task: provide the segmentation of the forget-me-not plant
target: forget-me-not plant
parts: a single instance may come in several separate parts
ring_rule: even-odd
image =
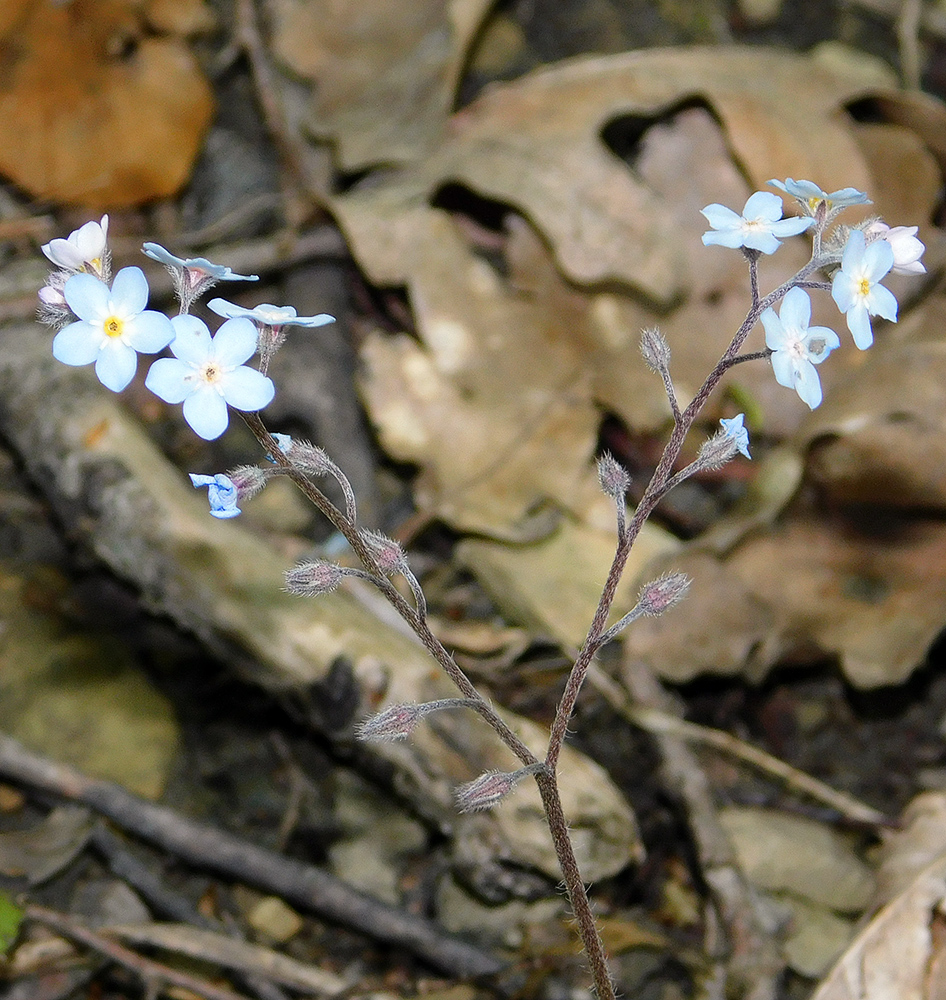
[[[632,546],[651,513],[672,488],[689,477],[751,453],[744,413],[720,419],[721,429],[704,440],[694,460],[680,468],[684,442],[725,373],[738,364],[769,359],[777,382],[795,391],[811,409],[822,403],[822,388],[817,368],[841,342],[832,328],[811,325],[810,291],[830,292],[861,350],[872,343],[871,316],[897,320],[897,299],[878,282],[890,272],[921,274],[923,246],[914,227],[892,227],[874,218],[850,229],[828,227],[845,207],[869,203],[866,194],[850,187],[828,193],[811,181],[788,179],[769,183],[795,199],[804,214],[783,219],[782,199],[771,192],[753,192],[740,214],[718,203],[701,210],[710,225],[702,243],[741,251],[749,267],[751,305],[718,362],[684,407],[678,399],[670,368],[671,350],[658,328],[643,331],[640,346],[645,362],[663,381],[673,425],[657,469],[629,512],[626,497],[632,478],[613,456],[603,454],[598,463],[599,485],[613,503],[617,538],[615,553],[591,625],[568,674],[543,754],[527,747],[471,681],[431,628],[423,590],[399,542],[361,526],[355,494],[344,472],[318,446],[269,432],[258,412],[274,397],[275,388],[265,371],[288,326],[315,328],[333,320],[326,314],[299,318],[292,307],[264,304],[248,309],[218,298],[208,304],[225,319],[215,334],[188,310],[196,298],[218,280],[257,280],[201,258],[180,258],[154,243],[144,244],[144,254],[163,263],[174,276],[181,313],[172,320],[146,310],[148,286],[139,268],[123,268],[110,289],[95,273],[95,261],[107,262],[107,217],[43,248],[57,267],[41,293],[41,318],[59,331],[53,342],[53,356],[73,366],[94,363],[97,376],[110,389],[124,388],[135,374],[137,351],[155,353],[169,344],[172,356],[154,360],[144,385],[170,404],[183,403],[183,417],[200,437],[214,440],[228,427],[230,406],[238,410],[260,445],[263,462],[212,475],[190,474],[194,487],[207,487],[211,515],[222,520],[240,515],[241,505],[276,475],[288,476],[346,540],[364,568],[356,569],[320,559],[303,562],[285,574],[286,590],[302,597],[325,596],[353,577],[370,583],[385,597],[456,686],[461,697],[413,705],[389,705],[357,727],[356,736],[366,740],[404,739],[429,715],[444,710],[472,710],[492,728],[520,764],[514,771],[487,771],[458,789],[458,805],[465,810],[492,809],[528,777],[538,784],[566,888],[599,998],[613,1000],[616,994],[561,805],[556,769],[581,687],[599,650],[644,616],[664,613],[685,597],[691,581],[675,572],[644,584],[632,609],[615,617],[613,603]],[[796,275],[764,295],[759,292],[759,263],[785,240],[807,232],[812,241],[811,259]],[[325,476],[335,481],[345,498],[342,509],[316,485]],[[765,349],[745,352],[746,341],[762,325]],[[410,593],[406,597],[390,578],[400,577]],[[247,363],[258,352],[258,369]]]

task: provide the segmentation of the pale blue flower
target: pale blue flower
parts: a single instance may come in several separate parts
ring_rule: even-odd
[[[261,325],[277,328],[291,325],[310,328],[318,327],[335,321],[335,317],[328,314],[319,314],[308,317],[297,316],[295,308],[288,306],[279,307],[264,303],[250,309],[235,304],[221,298],[214,298],[207,303],[208,308],[217,314],[227,319],[242,317]]]
[[[228,425],[228,404],[241,411],[256,411],[268,405],[276,391],[270,378],[243,364],[256,352],[257,335],[256,326],[242,318],[225,321],[213,338],[203,321],[188,314],[177,316],[172,320],[175,336],[169,348],[176,357],[158,359],[150,368],[145,384],[153,392],[168,403],[183,403],[183,415],[188,424],[203,439],[212,440],[220,436]]]
[[[774,179],[767,183],[795,197],[805,210],[814,216],[821,202],[825,203],[827,212],[833,214],[848,206],[872,203],[866,194],[852,187],[844,188],[828,194],[811,181],[805,180],[796,181],[788,177],[784,182]]]
[[[819,364],[841,343],[834,330],[824,327],[809,327],[811,312],[811,302],[806,292],[799,288],[791,288],[783,298],[780,316],[770,307],[763,311],[761,318],[765,331],[766,346],[772,351],[771,360],[776,380],[779,384],[795,390],[803,401],[813,410],[823,399],[820,381],[815,365]]]
[[[213,476],[190,474],[190,478],[195,488],[208,487],[208,494],[211,515],[218,518],[227,519],[238,516],[242,510],[237,506],[239,499],[237,487],[227,475],[219,474]]]
[[[722,418],[720,422],[726,435],[734,441],[736,446],[736,450],[748,459],[752,459],[749,450],[749,439],[747,429],[743,426],[744,420],[744,414],[741,413],[732,418]]]
[[[259,275],[243,275],[235,273],[228,267],[221,265],[215,264],[203,257],[189,258],[181,258],[174,255],[157,243],[147,242],[142,245],[142,250],[145,255],[161,263],[170,269],[194,271],[211,278],[215,281],[259,281]]]
[[[721,204],[711,204],[700,211],[713,228],[702,235],[704,245],[720,245],[725,247],[754,249],[766,254],[773,254],[780,244],[780,239],[801,233],[814,224],[811,218],[796,217],[782,219],[783,206],[780,197],[768,192],[755,192],[747,201],[741,216]]]
[[[845,313],[848,327],[858,348],[864,350],[871,346],[873,338],[869,316],[878,315],[893,322],[897,321],[898,304],[894,295],[878,282],[891,270],[894,263],[894,252],[889,242],[881,238],[867,245],[864,232],[852,229],[843,252],[841,268],[834,276],[832,284],[832,296],[841,312]]]
[[[79,273],[72,275],[64,284],[62,294],[67,304],[79,320],[64,327],[53,340],[53,356],[67,365],[80,366],[95,362],[95,373],[104,386],[116,392],[123,390],[132,380],[137,368],[137,352],[157,353],[167,346],[174,336],[174,329],[169,319],[162,313],[145,309],[149,292],[147,280],[139,267],[126,267],[118,272],[110,289],[104,282],[91,274]]]

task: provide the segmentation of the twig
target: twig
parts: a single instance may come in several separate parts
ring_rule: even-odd
[[[851,822],[876,827],[890,824],[889,818],[879,811],[848,794],[836,789],[764,751],[723,731],[685,721],[670,713],[631,702],[624,690],[594,663],[588,674],[589,683],[608,701],[612,708],[633,724],[655,735],[670,735],[712,747],[784,782],[787,787],[826,805]]]
[[[437,968],[460,978],[496,975],[503,967],[501,960],[443,931],[435,924],[365,895],[322,870],[253,845],[238,837],[181,816],[167,808],[143,800],[112,783],[90,779],[75,770],[29,752],[11,738],[0,733],[0,773],[11,779],[89,806],[126,829],[189,862],[276,894],[300,907],[357,930],[383,942],[405,948]]]
[[[24,913],[25,918],[42,924],[106,957],[110,960],[136,973],[146,985],[158,982],[185,988],[208,1000],[248,1000],[245,996],[214,985],[207,981],[149,959],[86,927],[70,917],[37,904],[27,904]]]
[[[776,942],[777,922],[741,872],[728,837],[717,816],[710,786],[702,769],[683,740],[676,736],[659,734],[655,736],[663,762],[663,778],[684,804],[705,880],[710,889],[729,939],[729,971],[739,992],[749,1000],[772,1000],[778,993],[778,979],[784,967]],[[638,704],[662,711],[670,708],[670,699],[646,664],[640,660],[626,663],[625,675],[631,695]]]

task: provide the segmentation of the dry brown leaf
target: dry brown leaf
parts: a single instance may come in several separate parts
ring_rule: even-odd
[[[942,936],[935,931],[946,895],[946,857],[941,856],[920,874],[907,889],[876,914],[869,924],[861,931],[812,996],[812,1000],[929,1000],[942,995],[935,991],[937,976],[932,974],[942,966]]]
[[[494,0],[414,0],[410,3],[391,3],[386,0],[337,0],[329,5],[319,0],[278,0],[273,6],[274,50],[285,65],[298,75],[315,81],[314,106],[310,126],[316,135],[332,138],[343,170],[357,170],[374,164],[412,161],[424,156],[440,139],[452,108],[459,77],[469,45]]]
[[[923,660],[946,618],[946,528],[938,520],[899,522],[893,519],[872,527],[864,521],[819,518],[800,511],[763,536],[745,538],[726,558],[716,560],[696,548],[676,554],[671,567],[695,578],[687,602],[701,601],[697,610],[640,623],[627,632],[626,642],[632,654],[646,659],[662,677],[683,682],[702,672],[733,674],[745,671],[758,678],[783,659],[805,662],[836,655],[847,678],[857,687],[868,688],[901,683]],[[701,651],[713,636],[724,630],[735,633]],[[648,575],[663,567],[649,566]]]
[[[211,90],[185,45],[176,39],[145,36],[137,6],[127,0],[74,0],[70,4],[31,3],[0,38],[0,49],[18,57],[8,60],[0,89],[0,172],[34,196],[96,208],[126,206],[175,193],[187,179],[212,112]]]
[[[897,828],[883,831],[883,839],[878,856],[877,889],[871,908],[876,910],[902,893],[927,866],[946,854],[946,792],[925,792],[915,797],[906,807]]]

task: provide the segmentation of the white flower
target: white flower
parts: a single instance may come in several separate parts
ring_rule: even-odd
[[[241,318],[230,320],[222,324],[213,339],[205,323],[186,313],[171,320],[176,335],[169,346],[175,358],[160,358],[152,364],[145,382],[149,389],[168,403],[183,403],[184,419],[200,437],[210,441],[219,437],[228,426],[228,404],[241,411],[256,411],[268,405],[276,391],[270,378],[243,364],[256,352],[257,332],[252,322]]]
[[[700,211],[713,228],[702,235],[702,242],[706,245],[720,245],[725,247],[754,249],[766,254],[772,254],[780,245],[780,239],[801,233],[812,225],[814,220],[810,218],[796,217],[782,219],[782,203],[780,197],[768,192],[755,192],[746,202],[742,216],[722,205],[713,203]]]
[[[243,317],[262,325],[277,328],[291,325],[310,328],[322,326],[335,321],[334,317],[328,314],[319,314],[308,317],[298,316],[293,306],[279,306],[263,303],[251,309],[245,308],[220,298],[213,298],[207,304],[208,308],[217,314],[227,319]]]
[[[815,365],[820,364],[841,343],[836,333],[826,327],[809,327],[811,304],[807,293],[799,288],[791,288],[783,298],[780,316],[770,307],[761,314],[767,348],[772,350],[771,360],[776,380],[780,385],[795,389],[802,400],[813,410],[822,402],[822,389]]]
[[[835,274],[832,283],[832,296],[841,311],[846,314],[847,324],[859,349],[864,350],[871,346],[873,338],[869,317],[875,314],[896,323],[898,306],[895,296],[878,282],[890,271],[894,261],[894,253],[890,243],[883,239],[876,240],[868,245],[864,233],[853,229],[843,252],[841,269]]]
[[[919,227],[890,227],[878,219],[864,229],[867,236],[882,238],[890,244],[894,255],[894,262],[891,269],[894,274],[915,275],[926,273],[926,269],[920,259],[925,251],[925,246],[916,236]]]
[[[147,281],[141,269],[127,266],[118,272],[110,289],[102,280],[88,273],[75,273],[64,284],[63,297],[79,320],[64,327],[53,340],[53,356],[67,365],[81,366],[95,362],[95,372],[102,384],[113,391],[121,391],[130,383],[137,369],[137,352],[156,353],[168,345],[174,335],[173,323],[162,313],[145,309],[149,291]]]
[[[107,253],[108,214],[103,216],[100,222],[90,221],[71,233],[68,238],[56,238],[41,247],[43,253],[55,264],[62,269],[75,272],[87,270],[102,277],[103,271],[102,263]]]

